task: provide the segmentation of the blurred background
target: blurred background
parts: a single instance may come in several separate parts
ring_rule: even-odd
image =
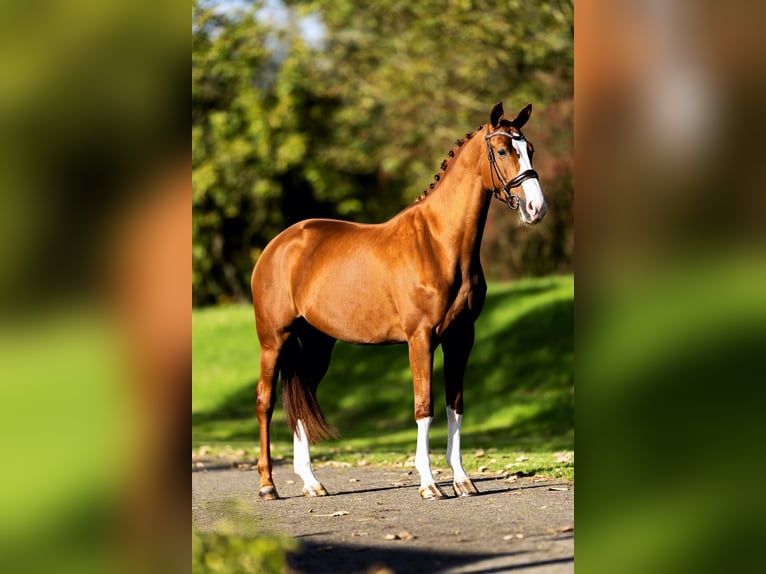
[[[753,488],[762,481],[764,465],[760,454],[765,436],[762,411],[765,395],[766,289],[763,108],[765,52],[759,29],[766,15],[763,4],[748,1],[698,2],[687,0],[622,0],[579,3],[576,10],[576,109],[577,269],[576,344],[578,487],[576,506],[577,566],[584,572],[756,572],[765,566],[758,531],[766,507]]]
[[[0,4],[0,432],[3,449],[0,480],[0,569],[14,572],[165,571],[177,569],[179,541],[183,540],[183,564],[188,566],[188,526],[184,523],[183,539],[172,534],[180,516],[186,521],[187,499],[178,507],[166,493],[189,484],[166,464],[187,441],[190,367],[190,158],[188,128],[188,3],[74,1]],[[167,533],[161,542],[155,526]]]

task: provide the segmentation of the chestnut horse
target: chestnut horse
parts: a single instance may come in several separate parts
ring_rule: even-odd
[[[279,498],[271,475],[270,424],[276,398],[275,384],[278,370],[283,382],[283,401],[288,423],[294,437],[294,471],[304,482],[303,493],[309,497],[328,494],[312,472],[308,446],[333,434],[316,403],[316,388],[327,370],[336,340],[359,344],[407,343],[414,390],[414,415],[418,430],[415,463],[421,479],[419,492],[422,499],[442,498],[446,495],[436,484],[429,464],[428,435],[434,412],[432,398],[432,365],[435,348],[443,345],[448,429],[447,460],[453,470],[453,490],[460,497],[478,493],[463,468],[460,450],[460,430],[463,408],[463,378],[474,339],[474,324],[485,301],[486,285],[479,257],[480,245],[492,194],[519,211],[523,223],[538,223],[546,214],[546,204],[531,161],[533,149],[519,130],[532,114],[529,104],[511,120],[504,117],[502,102],[492,108],[489,123],[458,140],[424,195],[385,223],[363,224],[327,219],[307,219],[288,228],[269,243],[255,265],[251,282],[257,333],[260,344],[260,376],[257,387],[257,416],[260,428],[259,497],[266,500]],[[511,188],[522,188],[523,198],[510,193]]]

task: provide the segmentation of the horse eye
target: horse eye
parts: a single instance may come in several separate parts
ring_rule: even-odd
[[[503,156],[505,156],[507,153],[505,149],[499,149],[498,151],[498,155]]]

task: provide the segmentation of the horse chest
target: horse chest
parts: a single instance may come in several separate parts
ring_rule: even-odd
[[[457,318],[467,315],[473,322],[477,318],[483,305],[486,294],[486,284],[482,275],[475,275],[461,282],[455,291],[453,296],[449,298],[448,303],[443,314],[443,318],[436,328],[437,335],[441,335]]]

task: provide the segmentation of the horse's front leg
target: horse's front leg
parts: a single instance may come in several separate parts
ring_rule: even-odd
[[[453,472],[453,490],[457,496],[472,496],[479,492],[472,481],[465,472],[462,463],[460,434],[463,408],[463,381],[468,359],[474,340],[474,326],[472,321],[466,321],[461,324],[455,324],[451,330],[446,333],[442,343],[444,355],[445,388],[446,392],[446,409],[448,425],[448,438],[446,458]]]
[[[433,419],[433,408],[431,384],[433,361],[433,348],[430,334],[422,334],[411,337],[408,341],[410,365],[413,379],[414,397],[414,412],[418,430],[415,464],[421,479],[419,494],[424,499],[445,498],[445,494],[436,484],[431,471],[429,449],[429,432],[431,423]]]

